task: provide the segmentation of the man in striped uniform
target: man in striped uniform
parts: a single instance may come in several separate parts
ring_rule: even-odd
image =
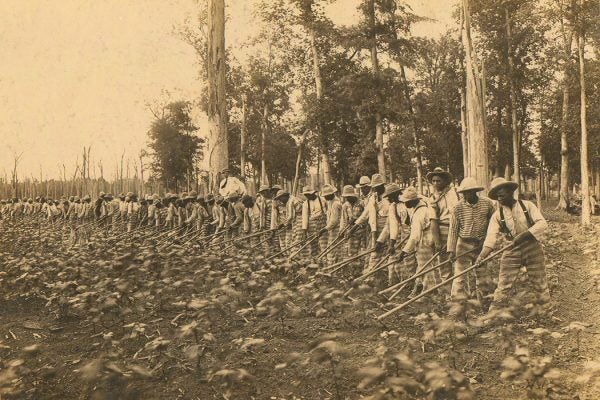
[[[322,187],[321,194],[327,203],[326,212],[326,224],[321,230],[319,239],[320,251],[322,251],[333,243],[338,237],[342,205],[340,201],[336,196],[337,188],[329,184],[327,184]],[[336,262],[338,258],[339,251],[336,249],[327,253],[327,263],[330,265]]]
[[[388,215],[389,201],[383,197],[385,190],[385,182],[383,177],[379,174],[373,174],[371,181],[371,193],[361,216],[356,220],[355,225],[349,230],[349,236],[355,233],[358,228],[364,224],[368,224],[370,235],[370,248],[374,248],[377,244],[377,239],[386,225]],[[374,267],[380,260],[383,255],[382,248],[378,248],[377,251],[372,252],[365,272]]]
[[[358,195],[352,185],[347,185],[343,187],[342,195],[343,201],[341,212],[339,232],[341,234],[345,234],[360,216],[364,210],[364,204],[359,200]],[[342,258],[353,256],[366,249],[364,241],[365,234],[364,231],[364,227],[361,226],[355,233],[347,238],[347,243],[342,247],[341,254]]]
[[[301,229],[302,219],[300,218],[302,211],[302,202],[296,197],[291,195],[283,189],[278,191],[274,199],[277,203],[273,213],[271,229],[279,228],[278,234],[282,249],[286,248],[290,246],[299,239]]]
[[[540,242],[548,228],[548,224],[536,206],[530,201],[514,200],[514,193],[519,184],[500,178],[496,178],[491,182],[489,197],[494,200],[498,200],[499,206],[492,216],[478,261],[487,257],[492,251],[501,235],[513,243],[513,247],[503,253],[500,262],[499,280],[490,310],[504,305],[510,296],[512,287],[515,282],[521,267],[526,267],[530,285],[534,289],[537,303],[546,305],[550,300],[544,261],[544,254]]]
[[[431,209],[431,237],[432,253],[441,252],[437,259],[439,263],[447,260],[448,256],[446,252],[446,247],[451,216],[454,208],[459,201],[459,197],[455,189],[451,185],[453,178],[451,174],[438,167],[426,175],[429,182],[433,187],[433,193],[430,198]],[[448,278],[452,273],[452,266],[450,262],[439,268],[442,278]]]
[[[311,186],[305,186],[302,193],[306,199],[302,205],[302,240],[305,240],[319,233],[326,226],[326,202]],[[319,242],[315,239],[309,246],[305,247],[301,254],[303,258],[307,258],[310,256],[316,257],[319,252]]]
[[[493,201],[485,197],[479,197],[477,193],[485,188],[478,185],[475,179],[471,177],[465,177],[462,182],[458,191],[463,197],[455,207],[450,223],[447,245],[447,252],[450,259],[454,259],[457,254],[458,256],[454,264],[454,275],[460,273],[472,264],[481,250],[490,219],[495,210]],[[485,308],[486,299],[491,291],[491,279],[486,268],[475,269],[475,294]],[[464,275],[452,281],[451,300],[464,300],[470,295],[466,288],[466,278]]]
[[[410,222],[410,232],[407,240],[400,254],[399,262],[403,261],[408,256],[416,251],[417,272],[422,271],[426,266],[425,264],[430,260],[433,255],[432,251],[430,225],[431,222],[430,217],[431,213],[427,204],[424,200],[420,198],[414,187],[407,187],[403,192],[399,199],[406,206]],[[432,271],[421,278],[417,278],[415,282],[415,286],[410,296],[413,297],[417,295],[423,290],[435,285],[439,279],[436,276],[436,271]]]

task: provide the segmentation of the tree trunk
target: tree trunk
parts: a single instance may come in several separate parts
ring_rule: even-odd
[[[413,144],[415,148],[415,156],[417,163],[417,172],[416,170],[417,179],[416,188],[419,194],[423,194],[423,174],[422,155],[420,145],[420,139],[419,128],[412,104],[411,94],[409,89],[408,82],[406,77],[404,65],[402,63],[400,66],[401,77],[404,88],[404,94],[412,124],[413,132]]]
[[[513,153],[513,179],[518,185],[515,195],[518,199],[521,184],[520,171],[520,136],[517,118],[517,108],[516,89],[514,79],[514,65],[512,53],[512,42],[511,21],[508,9],[505,9],[505,16],[507,43],[508,74],[510,90],[511,120]]]
[[[310,42],[311,51],[313,63],[313,71],[317,101],[319,104],[322,100],[323,96],[323,88],[321,71],[320,66],[320,56],[316,41],[316,34],[314,26],[310,22],[307,26]],[[331,179],[329,158],[328,154],[329,150],[329,146],[322,128],[321,124],[317,122],[317,135],[320,139],[322,156],[321,154],[320,161],[323,164],[323,177],[324,183],[328,184],[331,183]],[[311,1],[306,10],[307,16],[306,16],[311,22],[314,17]]]
[[[487,142],[484,119],[485,119],[484,110],[482,106],[482,83],[475,58],[471,40],[470,23],[470,15],[469,0],[462,0],[464,16],[464,27],[462,31],[463,44],[465,51],[465,60],[467,80],[467,120],[468,142],[469,170],[472,177],[476,179],[477,183],[482,186],[487,188],[488,184],[489,174]]]
[[[240,138],[241,136],[240,145],[240,174],[243,180],[246,175],[246,152],[247,130],[246,118],[247,114],[247,96],[244,94],[242,97],[242,110],[241,131]]]
[[[568,129],[569,107],[570,94],[569,91],[569,75],[572,41],[573,31],[571,30],[567,33],[564,24],[564,19],[561,14],[561,33],[563,41],[563,55],[564,61],[562,81],[562,107],[561,130],[561,148],[560,152],[561,156],[560,181],[558,209],[566,210],[568,206],[569,190],[569,168],[568,164],[569,160],[568,147]]]
[[[368,0],[368,20],[370,44],[370,51],[373,75],[376,81],[378,79],[380,74],[378,61],[377,48],[377,41],[375,29],[375,7],[374,0]],[[377,151],[378,172],[383,176],[386,177],[385,164],[385,158],[384,149],[383,134],[382,117],[380,111],[375,111],[375,140]],[[375,106],[378,107],[379,103]]]
[[[268,103],[265,103],[263,111],[262,121],[261,138],[261,185],[267,185],[267,179],[266,156],[266,141],[268,126]]]
[[[588,148],[587,125],[586,98],[585,65],[584,53],[585,41],[585,37],[583,33],[578,33],[578,40],[579,70],[580,80],[581,102],[581,153],[580,159],[581,175],[581,186],[582,206],[581,221],[583,228],[591,227],[591,206],[590,201],[589,178]],[[580,0],[580,4],[583,5],[583,0]]]
[[[459,56],[460,69],[461,75],[461,85],[459,86],[460,102],[461,139],[463,162],[463,177],[470,177],[468,149],[468,138],[466,114],[466,78],[465,74],[466,72],[464,62],[464,48],[461,44],[461,53]],[[459,32],[459,36],[458,40],[462,45],[462,28],[464,25],[464,11],[461,7],[460,11],[460,24],[461,28]]]
[[[305,130],[300,140],[298,147],[298,151],[296,163],[295,168],[295,174],[291,193],[295,196],[297,192],[299,176],[303,150],[305,141],[309,130]]]
[[[208,106],[209,148],[209,175],[213,179],[212,186],[217,187],[221,171],[228,167],[228,150],[227,117],[225,82],[226,63],[225,56],[225,25],[224,0],[209,0],[208,9],[208,52],[207,56],[208,94]]]

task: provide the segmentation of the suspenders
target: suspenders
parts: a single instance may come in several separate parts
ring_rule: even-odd
[[[513,240],[514,238],[506,224],[505,218],[502,205],[501,205],[499,210],[500,218],[500,230],[509,240]],[[526,218],[528,227],[535,225],[530,215],[528,210],[522,200],[519,199],[518,202]]]

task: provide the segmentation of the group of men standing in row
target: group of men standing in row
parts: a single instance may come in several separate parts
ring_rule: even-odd
[[[322,265],[332,264],[371,249],[361,265],[367,273],[387,257],[387,284],[391,285],[431,265],[448,261],[441,267],[416,280],[410,296],[415,296],[488,256],[496,246],[501,236],[515,244],[502,255],[497,287],[494,292],[493,280],[485,266],[475,270],[475,287],[471,289],[468,278],[460,277],[453,281],[449,296],[463,299],[475,294],[484,303],[493,297],[493,304],[505,303],[520,269],[526,267],[530,284],[543,303],[549,302],[543,253],[540,240],[547,229],[547,222],[533,203],[515,198],[516,183],[497,178],[492,181],[486,198],[478,195],[484,189],[472,178],[466,177],[458,187],[453,187],[453,176],[439,167],[426,176],[434,192],[430,197],[420,196],[414,187],[401,187],[395,183],[386,184],[381,174],[361,177],[356,186],[345,185],[340,192],[333,185],[327,184],[318,191],[310,186],[303,187],[301,199],[278,186],[260,186],[257,196],[248,195],[240,181],[226,177],[220,184],[218,193],[202,196],[193,191],[187,193],[146,196],[140,199],[132,192],[115,197],[109,193],[102,193],[93,203],[90,196],[56,200],[38,198],[32,201],[0,201],[0,217],[5,218],[19,218],[23,216],[42,215],[52,223],[62,220],[70,225],[70,240],[72,245],[87,243],[93,229],[103,228],[127,235],[146,230],[176,231],[200,244],[229,241],[252,235],[246,242],[253,246],[260,246],[266,255],[284,251],[301,259],[319,258]]]

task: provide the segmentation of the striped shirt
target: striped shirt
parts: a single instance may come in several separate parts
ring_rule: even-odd
[[[463,199],[455,207],[450,221],[450,225],[447,243],[447,251],[451,252],[455,251],[458,238],[483,240],[486,237],[489,221],[495,210],[493,201],[485,197],[480,197],[476,204],[471,204]]]

